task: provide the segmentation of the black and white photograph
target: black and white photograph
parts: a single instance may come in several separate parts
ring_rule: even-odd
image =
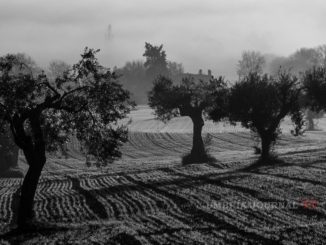
[[[326,1],[320,0],[38,0],[0,0],[0,245],[40,245],[44,244],[113,245],[229,245],[326,245]]]

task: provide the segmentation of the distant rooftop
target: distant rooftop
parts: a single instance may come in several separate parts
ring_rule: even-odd
[[[212,74],[211,70],[208,70],[206,75],[203,73],[202,69],[200,69],[197,74],[189,73],[184,73],[180,75],[175,76],[172,78],[175,82],[179,83],[181,82],[183,78],[192,78],[197,81],[203,80],[204,81],[208,81],[213,77]]]

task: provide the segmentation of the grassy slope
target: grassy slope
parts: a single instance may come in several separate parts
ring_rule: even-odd
[[[35,232],[17,236],[10,236],[1,241],[17,241],[26,240],[27,244],[37,244],[47,241],[72,241],[87,244],[98,242],[103,243],[110,242],[126,244],[126,240],[146,244],[202,243],[207,244],[229,243],[242,244],[267,244],[276,242],[286,244],[323,244],[326,239],[324,228],[326,220],[325,197],[326,171],[325,160],[326,134],[322,132],[309,132],[303,137],[294,138],[288,134],[290,125],[287,120],[282,126],[284,135],[275,149],[283,161],[272,166],[253,169],[247,167],[258,157],[253,154],[252,147],[254,143],[250,134],[241,128],[207,122],[203,133],[212,137],[211,152],[219,161],[215,164],[208,164],[181,166],[179,157],[191,148],[191,124],[187,118],[175,119],[166,125],[154,120],[149,109],[143,106],[140,110],[132,113],[133,122],[130,126],[130,141],[123,148],[124,155],[122,159],[105,169],[85,168],[83,157],[64,159],[50,159],[42,176],[37,193],[35,204],[37,220],[43,223],[42,228]],[[9,229],[9,223],[14,217],[13,211],[17,197],[17,189],[21,183],[21,179],[0,179],[0,227],[5,231]],[[236,207],[222,208],[219,204],[241,203],[248,204],[274,202],[290,202],[298,205],[292,209],[281,208],[268,210],[257,207],[240,208]],[[315,199],[319,202],[316,209],[305,209],[302,204],[304,199]],[[320,120],[319,128],[326,129],[326,120]]]

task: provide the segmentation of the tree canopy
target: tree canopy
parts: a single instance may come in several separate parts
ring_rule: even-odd
[[[149,93],[149,104],[154,110],[157,117],[161,120],[166,122],[167,121],[174,117],[181,116],[186,116],[190,117],[193,123],[193,146],[190,154],[194,162],[206,160],[206,154],[201,134],[204,123],[203,117],[208,115],[214,104],[219,97],[221,102],[226,101],[223,99],[226,95],[227,87],[226,83],[222,77],[212,79],[208,81],[202,81],[204,80],[196,81],[189,77],[183,79],[180,85],[174,85],[171,79],[160,75],[154,82],[154,85],[152,89]],[[225,117],[224,105],[220,104],[220,114],[215,119]]]
[[[260,75],[256,73],[251,73],[235,84],[231,89],[229,103],[229,118],[231,122],[240,122],[245,128],[249,128],[260,136],[262,145],[262,158],[265,159],[269,158],[270,147],[273,142],[275,142],[280,132],[280,122],[286,115],[290,115],[296,126],[293,133],[298,134],[300,133],[303,125],[303,115],[301,112],[301,106],[300,102],[301,90],[300,86],[296,77],[286,72],[281,72],[275,77],[264,75]]]
[[[309,104],[312,109],[313,110],[318,112],[322,110],[326,110],[326,67],[315,67],[311,69],[306,71],[303,77],[303,84],[305,89]]]
[[[33,199],[40,174],[46,161],[46,151],[55,151],[59,145],[68,140],[69,135],[74,135],[82,142],[88,154],[94,156],[99,164],[106,164],[121,156],[119,148],[127,139],[127,130],[125,126],[119,124],[119,120],[124,118],[132,106],[129,96],[129,92],[123,89],[122,85],[118,82],[116,75],[106,68],[100,65],[96,57],[97,50],[85,48],[80,61],[73,65],[71,70],[51,80],[43,72],[36,74],[32,68],[16,55],[7,55],[0,58],[0,123],[8,123],[16,145],[23,150],[29,168],[23,183],[22,190],[18,223],[23,225],[32,215]]]
[[[325,67],[326,63],[326,45],[321,45],[315,48],[301,48],[296,51],[292,54],[287,57],[275,57],[269,65],[269,69],[272,75],[276,75],[280,68],[290,70],[294,74],[299,77],[302,82],[303,80],[303,76],[307,70],[311,70],[315,67]],[[315,124],[314,119],[317,119],[323,116],[323,110],[317,113],[312,111],[309,108],[306,112],[306,119],[307,123],[306,126],[307,130],[315,130]],[[310,103],[310,98],[302,98],[309,103]]]

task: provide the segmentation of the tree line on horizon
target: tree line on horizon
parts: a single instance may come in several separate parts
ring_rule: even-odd
[[[0,116],[1,130],[3,134],[10,133],[14,143],[24,154],[28,168],[21,189],[17,223],[20,229],[28,226],[33,218],[33,203],[37,185],[47,158],[47,152],[55,152],[74,135],[84,147],[85,154],[90,156],[100,165],[104,166],[121,156],[120,146],[129,139],[126,125],[119,125],[118,121],[126,117],[135,104],[132,100],[130,92],[122,86],[120,74],[101,65],[95,57],[99,50],[85,48],[80,60],[72,66],[59,62],[51,63],[49,71],[42,71],[26,56],[10,54],[0,57]],[[180,83],[174,83],[162,44],[157,47],[146,42],[144,55],[146,59],[144,65],[149,76],[153,79],[147,95],[149,106],[153,108],[158,119],[165,121],[178,116],[189,116],[193,123],[193,143],[191,152],[183,157],[183,163],[197,163],[215,160],[207,153],[202,137],[202,131],[205,117],[216,122],[226,119],[233,123],[239,122],[245,127],[256,133],[261,138],[261,163],[272,163],[270,149],[280,135],[280,124],[285,116],[290,116],[295,126],[292,134],[299,135],[303,132],[305,110],[308,108],[313,111],[318,112],[326,108],[326,69],[324,65],[316,66],[306,70],[299,77],[287,69],[280,68],[276,74],[263,74],[262,69],[256,70],[257,64],[239,76],[239,80],[232,84],[228,83],[223,76],[206,80],[198,80],[192,77],[184,77]]]

